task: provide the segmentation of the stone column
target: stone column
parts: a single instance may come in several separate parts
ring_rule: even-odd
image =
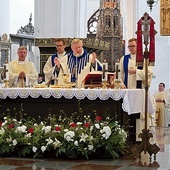
[[[87,25],[86,27],[87,21],[86,14],[87,8],[86,10],[87,2],[88,1],[82,0],[47,0],[36,0],[35,3],[35,34],[34,32],[35,37],[46,37],[50,38],[51,37],[62,37],[64,38],[69,37],[73,38],[74,37],[80,37],[82,38],[86,37],[86,33]]]

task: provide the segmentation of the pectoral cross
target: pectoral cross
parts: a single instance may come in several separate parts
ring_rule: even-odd
[[[3,73],[4,75],[4,79],[6,79],[6,74],[8,71],[8,70],[5,64],[4,65]]]

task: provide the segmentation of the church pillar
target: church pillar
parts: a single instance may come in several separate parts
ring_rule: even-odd
[[[86,24],[87,22],[86,13],[87,1],[81,0],[52,0],[48,1],[44,0],[36,0],[35,3],[35,34],[34,32],[35,37],[64,37],[62,38],[71,37],[80,37],[82,38],[86,37],[87,28]]]

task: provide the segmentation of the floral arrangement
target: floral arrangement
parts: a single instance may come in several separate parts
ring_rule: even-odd
[[[114,121],[107,116],[104,118],[96,114],[90,115],[79,115],[75,113],[68,117],[60,113],[59,116],[54,115],[50,115],[42,121],[37,122],[34,118],[26,117],[24,114],[20,116],[18,121],[16,117],[6,116],[1,116],[0,121],[0,155],[13,155],[27,157],[53,156],[57,158],[66,158],[78,158],[83,157],[89,159],[94,157],[117,158],[125,152],[126,144],[127,133],[120,126],[117,121]]]

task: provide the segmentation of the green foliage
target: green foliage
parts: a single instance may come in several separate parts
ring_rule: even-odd
[[[85,114],[83,110],[80,108],[78,113],[74,113],[69,116],[71,117],[66,116],[62,111],[58,115],[50,115],[45,120],[36,122],[36,120],[20,113],[14,117],[10,117],[10,111],[8,110],[7,116],[1,115],[0,120],[0,155],[11,155],[16,154],[20,157],[34,157],[32,158],[43,156],[67,157],[84,157],[88,159],[93,157],[117,158],[124,153],[125,149],[125,144],[127,136],[126,132],[120,126],[117,121],[114,121],[107,116],[102,117],[97,115],[97,113]]]

